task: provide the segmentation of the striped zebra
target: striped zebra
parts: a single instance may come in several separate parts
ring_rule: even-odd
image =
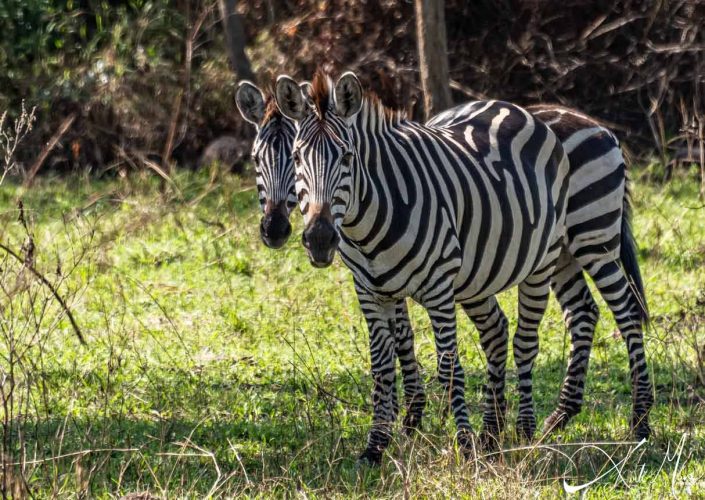
[[[295,132],[294,122],[281,114],[273,98],[266,98],[263,92],[251,82],[244,81],[239,85],[236,95],[236,104],[243,118],[254,125],[257,131],[252,150],[252,159],[255,165],[258,196],[263,215],[260,224],[260,235],[263,242],[270,248],[279,248],[285,244],[291,233],[289,218],[291,211],[296,205],[296,198],[293,171],[292,148]]]
[[[239,86],[236,95],[236,104],[243,118],[254,125],[257,131],[251,154],[256,170],[256,181],[260,206],[264,214],[260,224],[260,235],[262,240],[268,247],[276,249],[284,245],[291,233],[289,218],[291,211],[296,204],[295,176],[292,153],[295,131],[294,121],[281,114],[274,99],[249,81],[242,81]],[[406,406],[406,411],[403,424],[404,429],[409,432],[419,428],[426,402],[426,398],[415,355],[413,334],[406,303],[403,299],[396,304],[395,349],[401,368]]]
[[[308,97],[290,77],[279,76],[274,94],[281,112],[297,123],[294,153],[297,192],[306,227],[302,237],[312,265],[323,268],[332,262],[336,249],[353,273],[355,288],[369,329],[373,382],[373,424],[362,460],[377,463],[389,442],[397,405],[394,399],[394,332],[397,304],[408,296],[425,307],[430,316],[435,338],[439,378],[448,394],[462,450],[471,448],[471,428],[464,393],[464,373],[457,353],[455,303],[459,303],[474,319],[482,315],[486,321],[476,321],[488,362],[488,386],[484,422],[497,421],[496,411],[503,406],[494,387],[503,378],[507,338],[490,314],[498,309],[493,295],[517,284],[531,322],[521,326],[535,330],[533,318],[545,310],[551,277],[562,248],[566,243],[565,226],[568,161],[560,142],[548,127],[517,106],[499,101],[477,102],[461,126],[430,127],[407,120],[401,113],[390,111],[372,96],[365,97],[356,75],[346,72],[334,87],[326,75],[317,73]]]
[[[579,248],[590,249],[589,241],[596,227],[603,233],[601,239],[613,253],[617,241],[621,242],[620,255],[641,298],[631,298],[642,304],[644,296],[637,263],[628,253],[633,246],[628,224],[628,206],[626,192],[626,170],[617,139],[612,133],[593,119],[578,112],[561,106],[540,104],[527,107],[530,112],[547,123],[561,141],[570,161],[570,181],[567,222],[571,241],[589,243]],[[557,408],[545,422],[544,429],[548,430],[565,425],[571,417],[579,413],[582,405],[585,379],[598,311],[581,270],[576,268],[569,255],[563,254],[562,272],[556,273],[552,280],[552,288],[562,309],[567,326],[571,332],[571,348],[570,361]],[[401,300],[396,320],[397,355],[400,363],[407,409],[403,426],[406,430],[415,428],[420,424],[426,399],[418,372],[413,345],[413,336],[405,304]],[[295,198],[293,161],[267,161],[278,156],[265,152],[269,148],[277,148],[280,139],[270,134],[266,137],[258,135],[253,152],[253,157],[258,150],[261,157],[257,166],[264,171],[260,185],[260,200],[284,185],[288,186],[290,199]],[[498,308],[472,318],[474,322],[484,321],[505,329],[508,323]],[[465,105],[443,112],[428,123],[440,124],[463,115]],[[593,246],[591,259],[595,261],[607,258],[602,248]],[[250,102],[262,107],[266,102],[260,90]],[[638,359],[639,352],[629,352],[633,367],[641,363]],[[531,433],[536,421],[533,417],[528,417],[527,433]],[[247,120],[250,115],[239,100],[239,108]],[[289,150],[294,134],[288,134],[280,140],[289,140]],[[293,129],[293,121],[279,114],[278,119],[290,121]],[[517,349],[515,360],[524,358]],[[502,423],[503,418],[500,411],[498,417]],[[275,107],[271,112],[278,113]],[[648,431],[648,422],[644,429]]]

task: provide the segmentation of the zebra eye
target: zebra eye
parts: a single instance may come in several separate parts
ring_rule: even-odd
[[[257,155],[253,155],[252,154],[251,159],[254,163],[256,167],[259,167],[259,163],[260,161],[258,156]]]
[[[343,156],[341,161],[342,165],[349,169],[350,166],[352,161],[353,155],[351,152],[346,152]]]

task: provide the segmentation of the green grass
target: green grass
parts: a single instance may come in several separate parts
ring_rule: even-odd
[[[647,336],[648,356],[657,391],[652,418],[655,439],[634,451],[627,432],[631,401],[626,351],[603,300],[590,366],[584,411],[563,431],[532,447],[524,447],[511,436],[517,401],[516,375],[510,358],[508,390],[510,421],[499,459],[469,462],[459,459],[452,443],[453,423],[442,411],[440,386],[434,381],[435,358],[429,321],[420,306],[411,307],[417,350],[430,397],[422,433],[410,439],[397,433],[380,469],[358,469],[355,463],[371,419],[369,363],[366,329],[354,295],[350,273],[339,261],[325,271],[312,268],[299,245],[300,217],[295,215],[294,238],[280,251],[267,250],[259,241],[256,195],[250,181],[227,177],[213,187],[203,175],[181,174],[176,180],[182,196],[161,195],[156,181],[141,177],[99,182],[78,178],[44,178],[28,193],[9,183],[0,190],[0,241],[18,251],[28,235],[18,219],[16,200],[20,196],[35,245],[34,263],[67,299],[89,343],[81,347],[52,297],[10,258],[0,254],[2,297],[0,304],[2,369],[4,398],[11,403],[2,410],[5,463],[25,462],[7,469],[4,483],[18,495],[110,497],[143,490],[164,498],[216,496],[382,496],[553,497],[564,492],[563,479],[574,485],[603,476],[586,490],[590,498],[705,495],[705,349],[705,210],[698,201],[696,180],[683,178],[662,186],[634,183],[634,223],[653,321]],[[554,409],[570,346],[558,307],[553,299],[541,328],[541,349],[534,372],[536,407],[540,421]],[[459,340],[467,378],[467,393],[475,428],[480,426],[484,360],[475,331],[461,313]],[[513,330],[516,317],[516,291],[500,296]]]

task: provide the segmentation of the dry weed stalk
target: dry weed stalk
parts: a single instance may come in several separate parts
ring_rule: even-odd
[[[0,492],[3,496],[22,498],[32,494],[30,486],[32,476],[45,459],[47,447],[60,454],[64,434],[53,440],[43,443],[37,430],[51,422],[51,405],[52,391],[46,367],[47,350],[53,336],[64,331],[64,320],[70,313],[65,301],[75,302],[88,284],[84,283],[77,285],[70,278],[91,258],[94,227],[65,223],[63,227],[64,234],[56,234],[56,238],[67,242],[72,247],[52,259],[50,252],[40,244],[35,246],[30,224],[23,215],[21,224],[26,233],[23,255],[7,252],[0,260],[0,422],[2,428],[0,458],[2,473]],[[56,270],[51,273],[37,271],[38,260]],[[54,282],[48,281],[51,274]]]
[[[7,111],[3,112],[0,116],[0,152],[3,161],[0,176],[0,186],[8,175],[18,168],[15,159],[15,155],[19,145],[32,130],[36,119],[34,107],[28,112],[23,101],[19,117],[15,119],[13,123],[9,123]]]

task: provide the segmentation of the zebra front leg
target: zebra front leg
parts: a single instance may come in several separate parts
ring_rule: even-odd
[[[406,299],[400,299],[396,305],[395,337],[396,347],[396,355],[399,361],[400,367],[402,373],[406,412],[403,422],[404,430],[408,435],[420,427],[426,402],[426,397],[420,375],[417,361],[415,356],[413,332],[408,314]]]
[[[565,323],[570,332],[571,344],[569,362],[561,390],[557,407],[544,422],[544,434],[564,427],[570,419],[581,411],[583,401],[586,376],[595,328],[599,317],[599,310],[591,294],[582,269],[570,254],[566,252],[560,256],[558,267],[552,278],[551,286],[562,309]]]
[[[429,314],[433,328],[436,348],[439,381],[445,389],[456,424],[458,444],[465,454],[472,452],[473,439],[467,404],[465,398],[465,375],[458,355],[455,304],[452,288],[445,293],[438,295],[431,300],[423,303]]]
[[[487,382],[484,387],[485,403],[483,415],[483,429],[481,435],[482,447],[487,450],[493,450],[497,449],[499,435],[505,427],[507,406],[505,396],[505,387],[508,334],[507,320],[494,296],[479,302],[462,304],[463,309],[479,331],[481,345],[487,360]]]
[[[369,334],[371,365],[371,370],[373,381],[373,420],[372,427],[368,435],[368,442],[365,450],[358,460],[373,465],[377,465],[381,462],[382,454],[387,447],[391,439],[392,426],[398,409],[395,386],[395,350],[396,344],[394,336],[395,308],[395,302],[382,302],[376,297],[358,289],[358,296],[361,308],[368,326]]]
[[[531,440],[536,429],[536,420],[533,402],[533,395],[532,372],[539,346],[538,329],[547,305],[550,289],[550,277],[553,266],[549,270],[545,269],[531,276],[519,285],[519,315],[517,329],[513,341],[514,358],[518,373],[519,407],[516,426],[516,430],[520,439]]]

